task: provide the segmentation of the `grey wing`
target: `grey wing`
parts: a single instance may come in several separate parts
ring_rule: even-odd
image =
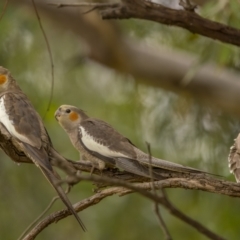
[[[3,124],[0,123],[0,148],[14,161],[20,163],[22,162],[27,163],[33,163],[25,154],[23,151],[21,144],[19,144],[19,141],[12,137]]]
[[[29,144],[30,145],[40,149],[42,144],[41,139],[41,128],[38,114],[37,113],[30,102],[27,98],[23,93],[19,92],[20,93],[8,93],[3,96],[4,104],[5,111],[7,116],[5,116],[3,109],[1,112],[1,120],[0,120],[10,133],[15,137],[21,141]]]
[[[97,119],[91,118],[88,119],[84,121],[83,121],[81,125],[86,129],[87,129],[88,134],[94,138],[95,142],[104,147],[107,147],[109,151],[115,153],[111,156],[110,152],[108,158],[109,157],[113,157],[117,155],[113,155],[119,152],[119,155],[131,158],[135,158],[136,157],[134,149],[134,146],[129,139],[128,139],[115,130],[112,126],[103,121]]]

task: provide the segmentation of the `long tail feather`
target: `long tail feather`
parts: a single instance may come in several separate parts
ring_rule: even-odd
[[[65,204],[70,211],[74,216],[80,225],[83,230],[83,231],[87,231],[87,230],[84,224],[81,220],[77,213],[74,209],[71,203],[67,197],[63,189],[59,186],[58,185],[59,180],[57,179],[53,173],[49,174],[49,172],[44,169],[40,168],[44,175],[48,180],[51,184],[58,194],[63,203]]]
[[[145,177],[149,178],[151,177],[150,174],[149,167],[145,166],[141,164],[137,161],[129,159],[123,158],[117,158],[116,161],[116,167],[120,168],[128,172],[134,173],[134,174]],[[164,178],[160,175],[159,175],[153,171],[153,178],[157,180],[160,180]]]
[[[41,170],[44,175],[56,191],[64,204],[66,205],[69,210],[74,216],[80,225],[84,232],[85,230],[86,232],[86,228],[78,215],[74,209],[71,203],[63,190],[60,186],[58,186],[59,179],[54,175],[54,172],[50,163],[49,164],[48,155],[43,153],[42,150],[39,150],[29,145],[30,144],[22,143],[26,150],[25,153]]]

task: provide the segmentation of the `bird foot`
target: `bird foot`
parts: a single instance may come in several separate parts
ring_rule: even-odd
[[[69,186],[72,187],[76,184],[80,182],[81,180],[80,178],[81,172],[79,169],[76,173],[76,175],[73,175],[69,176],[69,174],[66,178],[66,181]]]
[[[91,177],[95,169],[95,166],[93,164],[90,172],[90,175]]]

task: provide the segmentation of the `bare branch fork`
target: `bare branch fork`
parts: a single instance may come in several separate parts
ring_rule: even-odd
[[[88,12],[98,9],[103,19],[126,19],[133,18],[153,21],[156,22],[168,25],[177,26],[188,30],[193,33],[195,33],[214,39],[218,40],[222,42],[240,46],[240,30],[202,17],[193,11],[183,10],[177,10],[168,8],[156,3],[144,0],[123,0],[118,3],[71,3],[73,4],[67,3],[68,4],[60,3],[48,3],[52,5],[59,7],[88,7],[92,8]]]
[[[144,183],[136,183],[134,184],[119,180],[107,177],[91,176],[81,176],[79,179],[88,181],[101,182],[107,185],[117,186],[119,187],[114,187],[108,188],[98,192],[92,196],[79,202],[74,205],[75,210],[78,212],[98,203],[105,198],[112,195],[116,194],[120,196],[136,192],[155,202],[164,206],[173,216],[177,217],[186,223],[190,225],[210,239],[219,240],[225,239],[217,235],[209,230],[204,226],[196,221],[187,216],[174,207],[165,196],[162,197],[148,191],[152,189],[152,182]],[[67,210],[63,210],[54,213],[50,215],[37,224],[27,235],[23,240],[31,240],[35,238],[38,234],[50,224],[58,221],[72,214]],[[155,189],[161,187],[161,182],[164,182],[165,180],[154,182]]]

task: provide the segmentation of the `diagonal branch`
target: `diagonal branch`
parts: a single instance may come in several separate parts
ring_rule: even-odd
[[[43,36],[45,41],[46,45],[50,60],[51,74],[51,89],[49,101],[48,103],[46,112],[44,117],[42,118],[44,119],[46,115],[50,108],[53,96],[54,86],[54,66],[53,57],[50,45],[48,39],[47,34],[46,34],[43,26],[41,20],[40,15],[39,15],[37,7],[34,0],[32,0],[33,7],[37,18],[38,20],[39,25]]]
[[[163,218],[159,208],[159,204],[156,202],[154,202],[154,210],[159,221],[160,226],[164,234],[166,240],[172,240],[171,234],[170,233]],[[149,143],[147,141],[146,143],[148,151],[149,159],[149,173],[151,180],[153,193],[156,195],[157,195],[157,192],[154,183],[153,173],[152,160],[151,147]]]
[[[169,200],[163,190],[163,200],[165,203],[164,207],[165,206],[171,214],[180,219],[183,221],[196,229],[204,235],[210,238],[211,239],[222,240],[225,239],[221,237],[212,232],[211,232],[206,228],[198,222],[195,220],[189,217],[174,206]]]
[[[0,14],[0,22],[3,17],[7,9],[7,8],[9,1],[10,0],[6,0],[2,11]]]

